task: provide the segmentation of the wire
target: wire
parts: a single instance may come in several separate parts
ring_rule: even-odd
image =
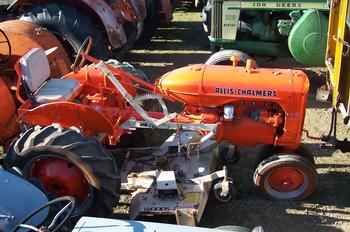
[[[303,131],[306,135],[307,138],[315,140],[322,140],[322,137],[311,136],[309,131],[307,129],[303,129]]]
[[[39,231],[41,230],[31,225],[24,224],[20,224],[19,226],[18,224],[18,227],[32,230],[37,232],[41,232]]]
[[[57,213],[51,223],[48,227],[49,230],[51,230],[55,225],[60,216],[65,212],[68,207],[72,205],[72,202],[69,202],[68,204]]]

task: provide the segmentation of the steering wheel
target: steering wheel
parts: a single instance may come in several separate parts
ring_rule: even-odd
[[[31,213],[18,223],[11,232],[15,232],[19,230],[20,228],[27,229],[39,232],[43,231],[54,232],[58,231],[69,218],[72,214],[74,212],[75,206],[75,199],[72,197],[67,196],[63,197],[60,197],[50,201],[41,207],[37,209]],[[64,202],[68,202],[54,217],[51,222],[49,226],[40,228],[40,229],[35,227],[35,226],[24,224],[40,212],[49,207],[56,204],[62,203]],[[65,215],[63,219],[61,219],[60,223],[56,223],[65,212]]]
[[[76,55],[74,62],[71,67],[74,72],[75,72],[79,69],[85,64],[85,60],[86,60],[83,54],[89,54],[90,51],[92,47],[92,39],[89,35],[84,41],[80,47]]]
[[[6,44],[8,49],[6,50],[8,50],[8,54],[6,55],[2,54],[0,55],[4,56],[4,58],[0,57],[0,64],[6,64],[9,60],[11,58],[12,52],[12,47],[9,39],[6,33],[1,29],[0,30],[0,34],[6,39],[1,41],[0,40],[0,44]]]

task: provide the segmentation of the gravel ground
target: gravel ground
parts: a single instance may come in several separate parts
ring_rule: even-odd
[[[13,1],[11,0],[0,0],[0,6],[3,5],[8,5]]]
[[[306,200],[297,202],[273,201],[265,198],[254,188],[252,180],[254,157],[257,149],[242,149],[242,159],[231,170],[232,176],[235,180],[241,196],[231,203],[223,205],[213,202],[209,202],[204,217],[201,222],[202,226],[213,227],[230,224],[251,227],[261,225],[269,232],[282,231],[286,232],[291,231],[326,231],[331,232],[350,231],[350,188],[346,187],[350,180],[350,153],[343,154],[338,151],[330,150],[321,150],[317,140],[304,139],[304,143],[314,151],[319,175],[319,186],[316,193]],[[208,43],[205,34],[202,30],[199,13],[178,10],[175,14],[174,21],[171,25],[161,27],[146,49],[142,48],[132,50],[128,56],[130,62],[140,67],[154,80],[166,72],[185,65],[204,62],[210,55]],[[259,67],[279,67],[304,69],[310,77],[311,87],[305,125],[312,135],[318,136],[327,132],[330,120],[329,108],[331,104],[315,102],[315,91],[324,81],[324,68],[304,68],[289,58],[283,58],[275,59],[258,57]],[[349,131],[340,124],[339,137],[345,137]]]

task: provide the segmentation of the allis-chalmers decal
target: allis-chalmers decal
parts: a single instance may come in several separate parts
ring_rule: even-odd
[[[250,96],[272,97],[277,97],[277,91],[273,90],[266,90],[252,89],[248,89],[230,88],[224,88],[216,87],[215,89],[215,93],[219,94],[228,95]]]

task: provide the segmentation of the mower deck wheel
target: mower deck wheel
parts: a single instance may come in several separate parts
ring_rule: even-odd
[[[302,200],[309,196],[315,191],[317,183],[317,173],[314,165],[306,158],[296,155],[285,154],[281,153],[272,156],[262,161],[256,169],[253,177],[254,183],[258,188],[268,196],[275,199],[284,200]]]
[[[228,188],[229,190],[227,195],[226,196],[222,194],[222,191],[223,179],[219,179],[213,182],[212,189],[213,196],[216,198],[214,199],[221,203],[228,203],[237,198],[238,194],[237,189],[235,188],[233,180],[230,178],[227,179],[228,183]]]

